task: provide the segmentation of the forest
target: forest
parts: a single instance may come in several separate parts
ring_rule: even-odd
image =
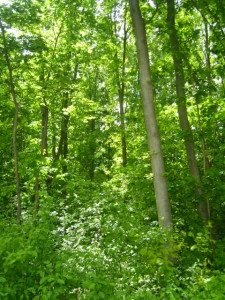
[[[225,82],[225,0],[0,0],[0,299],[7,300],[35,299],[52,300],[56,299],[127,300],[225,299]]]

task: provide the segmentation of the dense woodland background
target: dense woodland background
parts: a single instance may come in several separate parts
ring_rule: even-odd
[[[225,89],[224,83],[225,58],[225,0],[157,0],[153,1],[143,0],[13,0],[0,2],[0,206],[0,299],[225,299],[225,238],[224,234],[225,208]],[[135,16],[139,16],[139,25],[144,21],[150,68],[154,104],[165,168],[165,172],[159,174],[166,181],[168,196],[167,207],[168,221],[157,195],[157,168],[153,168],[155,154],[151,147],[152,136],[146,134],[149,118],[142,104],[143,86],[143,68],[140,64],[142,57],[138,48],[138,38],[144,46],[146,41],[135,27]]]

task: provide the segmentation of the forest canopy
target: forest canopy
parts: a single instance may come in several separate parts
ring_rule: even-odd
[[[0,299],[225,299],[225,237],[224,233],[225,193],[225,0],[219,0],[7,0],[0,0],[0,230]]]

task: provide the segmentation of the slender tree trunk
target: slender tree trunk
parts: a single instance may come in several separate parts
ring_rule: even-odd
[[[95,162],[96,143],[95,137],[95,135],[94,137],[96,123],[95,114],[95,112],[93,112],[93,117],[90,121],[90,134],[91,132],[90,140],[90,144],[89,144],[91,156],[90,161],[90,178],[92,182],[94,180]],[[96,71],[95,80],[92,91],[91,86],[90,87],[90,100],[93,96],[93,101],[96,102],[97,98],[98,80],[99,73],[99,69],[97,67]]]
[[[61,134],[59,142],[58,151],[56,154],[55,147],[54,145],[54,149],[53,156],[54,160],[58,160],[60,156],[64,159],[66,159],[68,154],[68,131],[69,115],[64,113],[64,109],[67,109],[69,104],[69,94],[70,93],[66,92],[63,94],[62,107],[62,111],[61,130]],[[77,75],[78,69],[78,65],[77,63],[75,67],[74,78],[74,82],[76,82]],[[66,169],[67,171],[66,164],[62,173],[66,173]],[[55,137],[54,140],[55,142]]]
[[[176,81],[176,87],[178,102],[178,110],[180,126],[184,136],[188,165],[191,173],[196,181],[196,193],[201,199],[203,192],[201,186],[201,178],[195,154],[193,136],[192,132],[188,118],[186,105],[185,86],[183,67],[179,43],[175,26],[175,9],[174,0],[167,0],[167,22],[168,26],[173,58],[175,71]],[[207,204],[205,200],[200,200],[199,207],[200,213],[204,219],[208,220],[208,211]]]
[[[48,136],[48,108],[44,98],[44,103],[46,104],[41,104],[40,107],[42,122],[42,129],[41,148],[41,156],[43,156],[47,157],[48,155],[47,134]],[[39,170],[36,175],[35,184],[35,210],[34,215],[35,213],[35,216],[39,209]],[[47,181],[47,186],[48,184],[48,179]]]
[[[154,181],[156,201],[158,213],[158,218],[160,223],[165,227],[172,227],[172,219],[166,178],[163,157],[161,148],[160,137],[157,125],[155,111],[154,106],[153,89],[149,62],[148,49],[145,29],[144,22],[142,18],[138,0],[129,0],[131,16],[132,18],[135,36],[136,40],[136,44],[138,56],[138,60],[140,75],[140,80],[142,92],[143,111],[144,113],[145,122],[151,159],[152,168],[154,176]]]
[[[64,114],[63,122],[63,126],[62,133],[64,137],[63,150],[63,157],[62,168],[62,172],[65,176],[66,175],[67,171],[67,165],[68,147],[68,130],[69,116],[68,114]],[[65,198],[67,194],[67,185],[66,178],[64,177],[63,190],[63,194]],[[68,108],[68,93],[66,93],[65,96],[63,103],[63,105],[64,109]]]
[[[126,134],[125,117],[124,106],[124,102],[125,80],[125,67],[126,55],[127,33],[126,23],[127,11],[127,5],[125,2],[125,8],[123,28],[124,35],[123,38],[123,53],[122,64],[122,68],[121,77],[120,74],[120,62],[118,58],[118,54],[117,51],[115,57],[116,61],[115,63],[116,67],[117,83],[118,87],[119,105],[120,127],[121,142],[122,158],[122,163],[123,167],[126,167],[127,163],[127,153]],[[114,31],[115,36],[118,37],[118,31],[116,25],[115,26],[116,23],[113,24],[113,20],[111,20],[113,25],[112,26],[112,31]],[[116,21],[116,9],[114,12],[114,18]]]
[[[55,160],[58,160],[61,155],[64,159],[66,159],[68,152],[68,131],[69,115],[64,113],[64,109],[67,109],[69,104],[69,93],[67,92],[65,92],[63,96],[62,105],[62,113],[61,130],[61,134],[58,149],[57,155],[55,152],[54,156]],[[74,78],[74,82],[76,82],[77,75],[78,69],[78,65],[77,63],[75,67]]]
[[[53,119],[52,130],[52,156],[55,161],[56,153],[56,127],[55,123],[56,121],[57,120]]]
[[[47,156],[48,154],[47,140],[48,126],[48,109],[46,101],[45,96],[43,96],[43,103],[40,104],[41,120],[42,120],[41,131],[41,156]],[[36,175],[35,182],[35,199],[34,218],[35,218],[37,213],[39,209],[39,170],[38,170]],[[39,80],[44,83],[44,70],[40,76]]]
[[[68,92],[66,92],[65,94],[64,92],[62,103],[62,111],[61,130],[61,134],[58,149],[57,155],[56,153],[54,159],[56,161],[58,160],[60,156],[63,158],[62,165],[62,173],[65,174],[67,173],[67,163],[66,161],[68,153],[68,131],[69,115],[64,113],[64,109],[67,109],[68,107]],[[66,183],[65,179],[64,178],[64,182],[63,193],[65,197],[67,193],[66,184]]]
[[[68,154],[68,130],[69,116],[68,114],[64,114],[63,118],[63,122],[62,135],[64,136],[63,151],[63,158],[66,159]],[[65,109],[69,108],[68,107],[68,93],[66,93],[65,96],[63,103],[64,110]]]
[[[200,98],[198,94],[196,96],[196,105],[198,122],[200,135],[199,138],[201,140],[203,156],[203,165],[204,175],[209,168],[211,164],[211,162],[209,159],[207,152],[208,152],[208,148],[204,137],[203,134],[201,119],[199,106]],[[193,89],[194,87],[194,86],[198,86],[200,90],[201,88],[201,84],[196,75],[192,70],[191,66],[188,60],[186,60],[186,64],[189,72],[192,76],[193,84]]]
[[[208,69],[207,72],[207,78],[209,87],[210,89],[211,79],[211,70],[210,55],[209,42],[208,29],[208,25],[206,20],[204,16],[202,15],[204,21],[205,31],[205,44],[206,60],[206,64]]]
[[[126,21],[126,7],[125,9],[125,13],[124,28],[123,47],[123,51],[122,70],[122,76],[120,79],[119,70],[119,64],[118,67],[118,91],[119,97],[120,117],[120,124],[121,136],[122,156],[122,161],[123,167],[126,167],[127,163],[127,154],[126,135],[125,117],[124,106],[124,100],[125,84],[124,79],[125,81],[125,71],[126,51],[127,36]]]
[[[44,156],[48,156],[48,145],[47,141],[48,133],[48,107],[45,101],[45,104],[43,104],[40,106],[42,119],[42,138],[41,151],[41,155]]]
[[[208,152],[208,148],[206,144],[205,139],[202,132],[202,128],[200,115],[200,111],[198,103],[198,99],[196,99],[197,114],[198,120],[199,130],[200,134],[200,138],[202,146],[203,160],[203,166],[204,174],[209,170],[210,164],[210,163],[207,152]]]
[[[61,129],[61,133],[59,142],[58,151],[56,155],[55,156],[55,160],[58,160],[60,156],[65,160],[67,158],[68,150],[68,131],[69,115],[64,113],[64,110],[68,108],[68,92],[64,93],[62,103],[62,112]],[[64,175],[65,174],[67,169],[66,166],[63,161],[63,165],[62,170]]]
[[[67,146],[67,130],[69,118],[69,116],[64,113],[64,108],[65,110],[68,106],[68,93],[64,93],[62,101],[62,112],[61,127],[61,131],[60,138],[59,142],[58,151],[55,157],[55,160],[58,160],[60,156],[63,158],[64,158],[64,151],[66,148],[66,152],[68,151]],[[65,144],[66,142],[66,146],[65,148]]]
[[[90,140],[90,144],[89,144],[91,156],[90,159],[90,178],[92,182],[94,179],[95,163],[95,155],[96,147],[96,143],[94,135],[95,129],[95,119],[91,119],[90,122],[90,134],[91,132]]]
[[[16,97],[13,79],[13,75],[7,47],[4,28],[0,18],[0,24],[3,41],[5,59],[6,59],[9,75],[11,91],[12,96],[15,108],[14,120],[13,131],[13,142],[14,156],[15,176],[16,181],[17,199],[17,218],[20,223],[21,215],[21,205],[20,184],[19,175],[18,162],[17,143],[16,144],[17,137],[17,133],[18,113],[19,108],[18,103]]]
[[[121,136],[122,154],[122,161],[123,167],[126,167],[127,163],[127,157],[126,134],[125,119],[124,106],[124,81],[121,88],[119,88],[119,95],[120,113],[120,119],[121,124],[120,126],[121,132]]]

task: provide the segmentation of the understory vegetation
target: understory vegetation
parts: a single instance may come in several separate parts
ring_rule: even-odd
[[[0,291],[2,299],[224,299],[224,286],[225,282],[224,263],[225,238],[215,241],[212,236],[210,225],[203,229],[193,225],[194,216],[190,216],[186,220],[178,218],[174,220],[174,232],[169,234],[159,227],[156,221],[151,221],[149,203],[144,201],[145,197],[141,198],[134,197],[120,190],[120,184],[129,185],[129,174],[124,175],[116,181],[93,187],[91,182],[83,184],[82,188],[76,190],[77,194],[67,200],[68,204],[56,196],[43,195],[40,204],[41,208],[35,221],[29,216],[29,212],[23,215],[23,220],[20,226],[9,215],[1,221],[0,250]]]

